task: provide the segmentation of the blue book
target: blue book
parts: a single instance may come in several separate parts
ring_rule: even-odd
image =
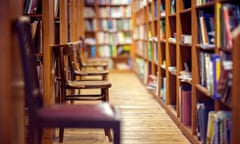
[[[90,57],[96,57],[96,47],[93,45],[91,45],[90,48]]]
[[[221,61],[221,59],[220,55],[216,54],[212,54],[214,55],[211,55],[212,65],[213,63],[213,97],[214,99],[218,99],[220,98],[217,92],[217,84],[220,78]]]

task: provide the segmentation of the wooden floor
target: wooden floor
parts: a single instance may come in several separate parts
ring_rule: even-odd
[[[122,144],[188,144],[190,143],[181,132],[174,123],[169,117],[165,111],[147,91],[141,83],[134,73],[123,73],[115,72],[110,74],[109,80],[112,82],[112,87],[110,90],[110,103],[114,104],[120,108],[122,115]],[[107,142],[107,137],[104,136],[103,130],[77,129],[66,129],[64,136],[64,144],[112,144],[109,142]],[[53,143],[57,144],[57,140]]]

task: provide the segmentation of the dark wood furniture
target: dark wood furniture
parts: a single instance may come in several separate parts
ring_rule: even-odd
[[[31,31],[28,17],[21,17],[16,20],[15,26],[18,36],[24,77],[26,103],[28,110],[28,116],[29,126],[28,139],[27,143],[32,144],[38,143],[39,144],[41,143],[42,130],[45,128],[96,128],[113,129],[114,137],[114,144],[120,144],[120,117],[119,110],[115,107],[105,102],[96,104],[60,104],[52,104],[48,105],[44,104],[41,91],[39,86],[39,82],[37,73],[36,64],[35,58],[33,50],[33,45],[31,35]],[[72,86],[75,88],[74,81]],[[75,87],[80,87],[79,85]]]

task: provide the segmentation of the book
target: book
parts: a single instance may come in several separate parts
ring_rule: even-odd
[[[197,18],[198,22],[199,31],[198,34],[198,43],[204,46],[205,45],[210,45],[210,46],[215,44],[215,35],[214,18],[214,12],[210,11],[202,10],[198,10],[198,20]]]
[[[222,7],[223,23],[224,28],[226,35],[223,35],[223,37],[226,37],[226,45],[223,45],[227,48],[232,48],[232,33],[233,29],[237,27],[240,23],[239,22],[239,16],[238,11],[239,13],[239,7],[238,5],[228,4],[224,4]]]
[[[218,93],[217,92],[217,84],[220,78],[220,73],[221,63],[221,59],[220,55],[216,54],[212,54],[214,55],[211,55],[212,64],[213,74],[213,97],[214,99],[218,99],[219,97]]]
[[[181,111],[181,115],[182,123],[187,126],[191,126],[191,116],[192,106],[192,102],[191,87],[189,86],[182,85],[181,88],[181,101],[182,105],[181,103],[182,108]]]
[[[230,104],[231,102],[231,92],[232,76],[232,72],[231,74],[232,66],[232,61],[228,60],[224,60],[226,61],[222,61],[220,76],[219,80],[217,84],[217,93],[220,99],[221,98],[226,104]]]
[[[203,101],[205,102],[201,102],[197,103],[197,112],[198,122],[200,134],[200,141],[204,144],[206,143],[207,139],[207,130],[208,118],[208,114],[209,112],[214,110],[214,102],[212,101]]]
[[[199,37],[200,35],[199,43],[206,45],[209,44],[209,41],[207,33],[208,31],[207,32],[207,27],[206,23],[208,15],[207,14],[207,13],[202,10],[199,10],[198,13],[199,25],[200,29],[200,33]]]
[[[207,127],[207,131],[206,144],[211,144],[213,140],[213,136],[214,124],[214,120],[216,115],[216,111],[210,111],[208,114],[208,120]]]
[[[231,144],[231,112],[229,111],[217,111],[215,116],[214,123],[213,136],[212,143],[221,144]]]
[[[96,57],[96,49],[95,45],[90,45],[90,57]]]

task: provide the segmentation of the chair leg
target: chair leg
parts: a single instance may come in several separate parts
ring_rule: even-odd
[[[120,123],[119,125],[113,128],[114,137],[114,141],[113,144],[120,144],[121,142],[121,134],[120,130],[121,132],[120,127]]]
[[[40,129],[33,128],[29,128],[28,134],[27,135],[26,144],[41,144],[42,142],[42,134],[43,134],[41,129],[39,128]]]
[[[102,92],[104,96],[104,97],[103,101],[108,102],[109,102],[109,93],[108,88],[104,88],[103,87]]]
[[[105,136],[108,136],[109,142],[112,142],[113,140],[112,134],[111,133],[111,129],[104,129],[105,133]]]
[[[64,128],[59,128],[59,143],[63,143],[64,132]]]

